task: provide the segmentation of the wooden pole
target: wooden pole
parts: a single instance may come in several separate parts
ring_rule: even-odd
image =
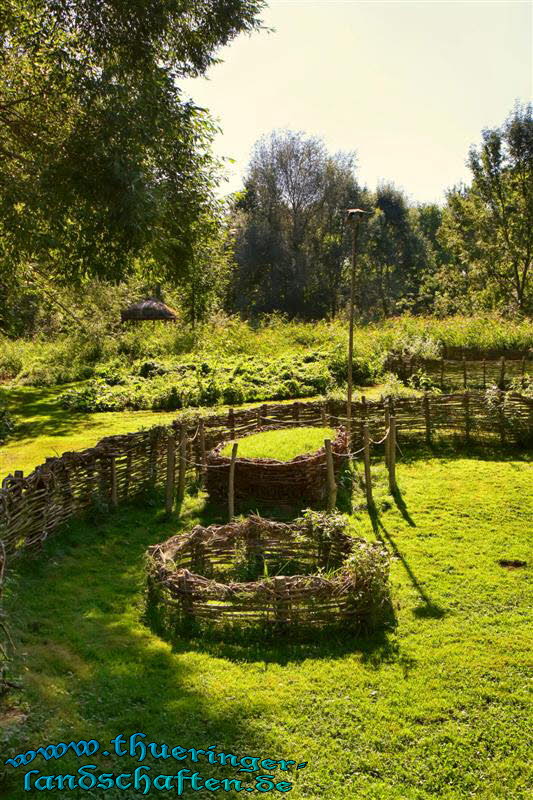
[[[394,416],[391,416],[390,421],[390,432],[389,455],[389,489],[392,494],[397,490],[396,478],[396,421]]]
[[[333,461],[332,446],[331,439],[328,438],[324,440],[326,458],[327,480],[327,510],[330,514],[334,510],[336,503],[337,488],[336,486]]]
[[[299,423],[300,417],[300,405],[298,401],[293,402],[293,417],[295,421],[295,422]]]
[[[373,505],[370,462],[370,439],[368,429],[368,425],[365,423],[363,427],[364,458],[365,484],[365,489],[367,504],[369,506]]]
[[[175,466],[175,440],[173,432],[169,432],[167,440],[167,460],[166,483],[166,494],[165,507],[166,513],[170,514],[172,511],[174,503]]]
[[[384,412],[385,410],[385,426],[386,438],[384,444],[384,448],[385,462],[388,468],[389,460],[389,454],[390,432],[389,430],[390,426],[390,409],[388,404],[386,402]]]
[[[425,391],[423,401],[423,407],[425,423],[425,434],[426,442],[429,446],[431,443],[431,436],[430,413],[429,395]]]
[[[463,377],[463,388],[466,389],[467,387],[467,367],[466,360],[465,356],[462,357]]]
[[[177,502],[181,504],[184,498],[185,492],[186,465],[187,447],[187,432],[186,427],[183,423],[180,427],[179,465],[178,487],[177,496]]]
[[[234,518],[235,514],[234,493],[235,463],[237,457],[238,443],[234,441],[232,448],[229,471],[228,488],[228,514],[230,523]]]
[[[353,375],[352,371],[353,353],[354,327],[355,297],[356,271],[356,261],[358,230],[358,220],[356,215],[352,222],[352,258],[350,282],[349,326],[348,361],[348,372],[347,417],[347,427],[349,442],[351,438],[352,397],[353,392]]]
[[[470,443],[470,417],[469,396],[469,392],[465,390],[464,394],[463,401],[465,417],[465,440],[467,444]]]
[[[361,411],[360,434],[360,440],[363,441],[364,435],[364,427],[367,422],[367,406],[366,399],[365,395],[362,395],[361,400]]]
[[[444,358],[441,359],[440,368],[440,386],[442,392],[444,389]]]
[[[202,468],[201,466],[202,474],[202,482],[206,481],[205,480],[207,465],[206,453],[205,430],[204,420],[200,418],[199,425],[199,435],[200,453]]]
[[[505,422],[504,407],[504,393],[501,389],[498,393],[499,398],[498,409],[499,424],[500,432],[500,437],[501,443],[503,446],[506,442]]]
[[[505,387],[505,357],[502,356],[500,364],[500,372],[499,387],[502,391]]]
[[[116,461],[115,456],[112,455],[110,458],[110,476],[111,490],[110,488],[111,504],[112,508],[116,508],[118,505],[118,495],[117,478]]]

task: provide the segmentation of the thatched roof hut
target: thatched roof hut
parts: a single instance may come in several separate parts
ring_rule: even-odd
[[[155,320],[172,321],[177,321],[177,312],[161,301],[154,298],[149,298],[133,304],[125,309],[121,313],[121,322],[132,321]]]

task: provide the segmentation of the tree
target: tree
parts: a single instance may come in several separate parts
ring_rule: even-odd
[[[216,49],[242,32],[258,28],[262,0],[182,0],[178,3],[167,0],[132,3],[126,0],[38,0],[30,4],[22,0],[4,0],[0,16],[0,253],[4,280],[16,281],[22,272],[42,272],[60,282],[80,281],[92,276],[120,281],[129,273],[138,257],[157,262],[163,276],[171,278],[193,263],[200,219],[205,221],[213,212],[213,193],[217,169],[209,150],[214,127],[205,111],[182,99],[176,82],[181,76],[201,74],[214,61]]]
[[[236,268],[232,301],[234,307],[256,311],[282,310],[292,315],[319,316],[337,311],[345,250],[344,209],[358,200],[359,192],[355,177],[355,158],[353,153],[329,155],[321,139],[290,131],[280,131],[260,140],[256,145],[245,182],[245,191],[237,197],[234,207],[235,248]]]
[[[417,210],[410,207],[405,195],[391,184],[381,184],[370,202],[374,207],[374,213],[364,227],[361,292],[360,306],[362,311],[374,316],[378,313],[386,317],[407,309],[416,311],[421,309],[421,288],[426,274],[432,263],[432,255],[429,243],[420,225]]]
[[[518,105],[500,128],[483,130],[481,147],[472,147],[467,162],[473,176],[472,185],[456,187],[448,193],[446,210],[443,221],[443,239],[454,255],[462,280],[461,288],[478,297],[483,305],[527,312],[532,310],[531,269],[533,253],[533,121],[531,105]]]

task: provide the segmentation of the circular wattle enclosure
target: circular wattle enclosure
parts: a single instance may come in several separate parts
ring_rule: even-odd
[[[314,453],[303,454],[287,461],[281,461],[269,458],[241,458],[237,455],[235,466],[234,484],[235,502],[238,507],[251,501],[290,508],[322,505],[326,498],[327,490],[326,449],[322,447]],[[223,441],[207,455],[207,475],[206,488],[211,499],[217,502],[227,502],[230,465],[230,458],[222,455],[221,451],[228,445]],[[333,462],[335,477],[338,478],[347,461],[348,449],[348,439],[346,430],[340,426],[332,443]]]
[[[243,521],[208,527],[196,526],[190,533],[175,536],[163,543],[151,547],[148,552],[149,607],[151,616],[159,629],[171,634],[187,628],[242,629],[258,626],[263,630],[293,627],[302,631],[336,625],[345,630],[371,629],[382,622],[390,609],[388,553],[382,546],[349,536],[344,532],[345,524],[341,515],[331,515],[324,526],[325,515],[313,513],[289,525],[253,516]]]

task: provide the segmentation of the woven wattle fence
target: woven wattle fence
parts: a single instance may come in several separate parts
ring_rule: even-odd
[[[341,530],[333,530],[323,536],[300,520],[288,525],[252,516],[243,522],[205,528],[197,525],[190,533],[176,536],[149,549],[147,556],[150,610],[159,628],[171,634],[188,625],[227,630],[235,625],[240,629],[252,625],[267,629],[297,626],[299,630],[341,624],[344,630],[375,626],[381,622],[389,609],[388,570],[389,556],[382,546],[349,536]],[[345,560],[363,549],[365,555],[348,568]],[[376,573],[381,576],[380,587],[376,589]],[[328,570],[329,576],[316,573]]]
[[[532,352],[525,354],[512,353],[506,356],[476,357],[471,354],[449,356],[438,359],[428,359],[406,356],[391,356],[386,360],[385,369],[395,373],[405,382],[418,372],[428,376],[434,384],[443,390],[464,389],[485,389],[493,384],[503,390],[508,387],[512,381],[530,374],[533,366]]]
[[[171,426],[104,438],[95,447],[49,459],[26,477],[19,471],[4,478],[0,492],[0,538],[8,555],[29,548],[38,546],[67,520],[89,510],[95,505],[113,507],[151,487],[164,488],[169,480],[168,445],[169,436],[177,445],[180,441],[182,422],[176,421]],[[425,398],[400,398],[393,401],[357,402],[352,406],[351,451],[361,447],[365,422],[373,439],[381,439],[386,430],[386,413],[395,415],[398,441],[436,440],[453,436],[485,444],[514,443],[524,444],[531,439],[533,424],[533,400],[515,394],[501,393],[489,404],[482,392],[447,395],[430,395]],[[346,405],[341,401],[311,401],[288,404],[264,404],[258,407],[204,417],[201,425],[199,416],[184,423],[186,451],[183,459],[179,454],[170,470],[172,481],[202,473],[207,452],[219,444],[263,428],[303,425],[346,425]]]
[[[234,491],[237,506],[253,498],[254,502],[275,504],[280,507],[301,507],[322,505],[325,501],[327,492],[326,457],[325,447],[321,447],[316,453],[301,455],[284,462],[273,459],[259,458],[237,458],[235,462]],[[224,502],[228,495],[228,485],[231,459],[220,454],[226,443],[222,442],[207,455],[207,479],[206,486],[209,496],[215,501]],[[340,427],[332,444],[334,474],[337,479],[348,459],[349,446],[347,432]]]

